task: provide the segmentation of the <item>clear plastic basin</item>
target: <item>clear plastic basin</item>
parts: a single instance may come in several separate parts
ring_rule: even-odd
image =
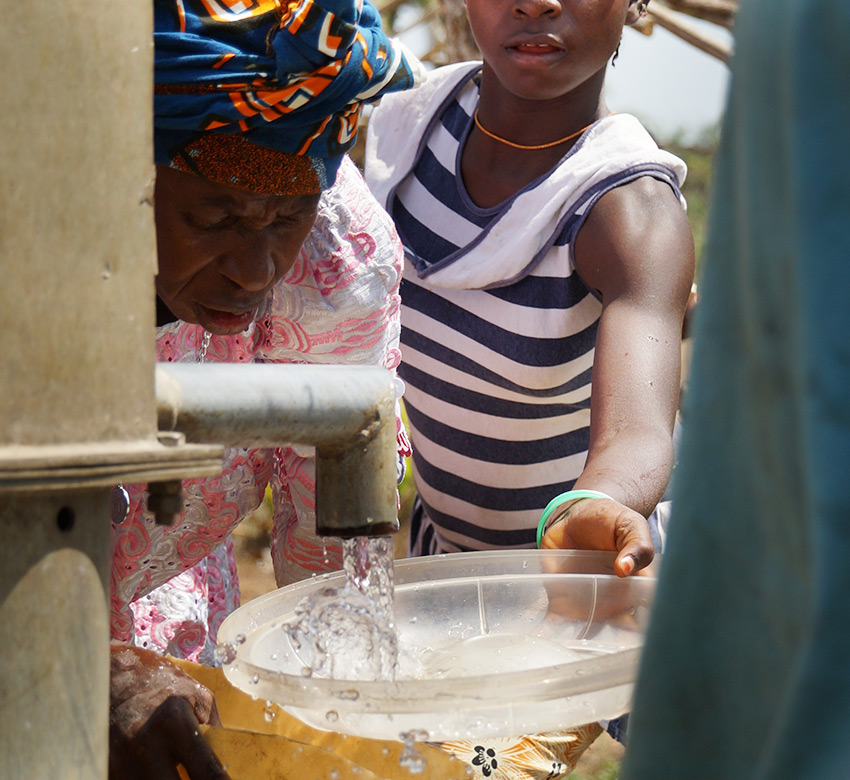
[[[398,740],[415,731],[418,739],[437,741],[532,734],[616,717],[628,710],[655,584],[653,577],[619,578],[612,574],[613,555],[605,553],[537,550],[464,553],[395,561],[394,618],[399,637],[399,674],[395,681],[352,681],[303,676],[304,666],[283,627],[294,620],[295,606],[318,589],[343,585],[343,573],[335,572],[281,588],[240,607],[224,621],[218,640],[232,653],[223,670],[233,685],[258,698],[273,701],[311,726],[364,737]]]

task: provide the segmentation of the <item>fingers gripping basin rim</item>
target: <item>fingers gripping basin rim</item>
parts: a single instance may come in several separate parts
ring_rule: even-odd
[[[579,499],[598,498],[613,499],[608,495],[599,491],[578,489],[568,491],[558,495],[550,501],[542,512],[537,531],[537,547],[540,548],[544,536],[548,528],[547,522],[558,507],[564,503]]]

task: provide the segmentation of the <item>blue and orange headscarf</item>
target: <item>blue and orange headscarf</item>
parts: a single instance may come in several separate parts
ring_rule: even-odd
[[[343,155],[355,143],[361,104],[379,99],[383,93],[413,87],[422,66],[396,41],[389,39],[381,29],[380,14],[367,0],[154,0],[155,51],[154,140],[156,162],[264,194],[302,194],[331,186]]]

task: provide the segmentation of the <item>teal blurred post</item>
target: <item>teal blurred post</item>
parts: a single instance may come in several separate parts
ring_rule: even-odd
[[[692,364],[669,543],[637,687],[623,780],[826,780],[850,777],[850,304],[850,3],[845,0],[743,0],[737,21],[731,92],[717,162]]]

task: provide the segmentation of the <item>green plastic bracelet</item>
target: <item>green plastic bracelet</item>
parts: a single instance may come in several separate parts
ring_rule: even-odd
[[[612,499],[609,495],[598,491],[578,489],[565,492],[555,497],[549,502],[543,511],[538,525],[537,534],[537,548],[541,547],[542,540],[546,530],[546,523],[557,507],[566,502],[577,499],[599,498]]]

